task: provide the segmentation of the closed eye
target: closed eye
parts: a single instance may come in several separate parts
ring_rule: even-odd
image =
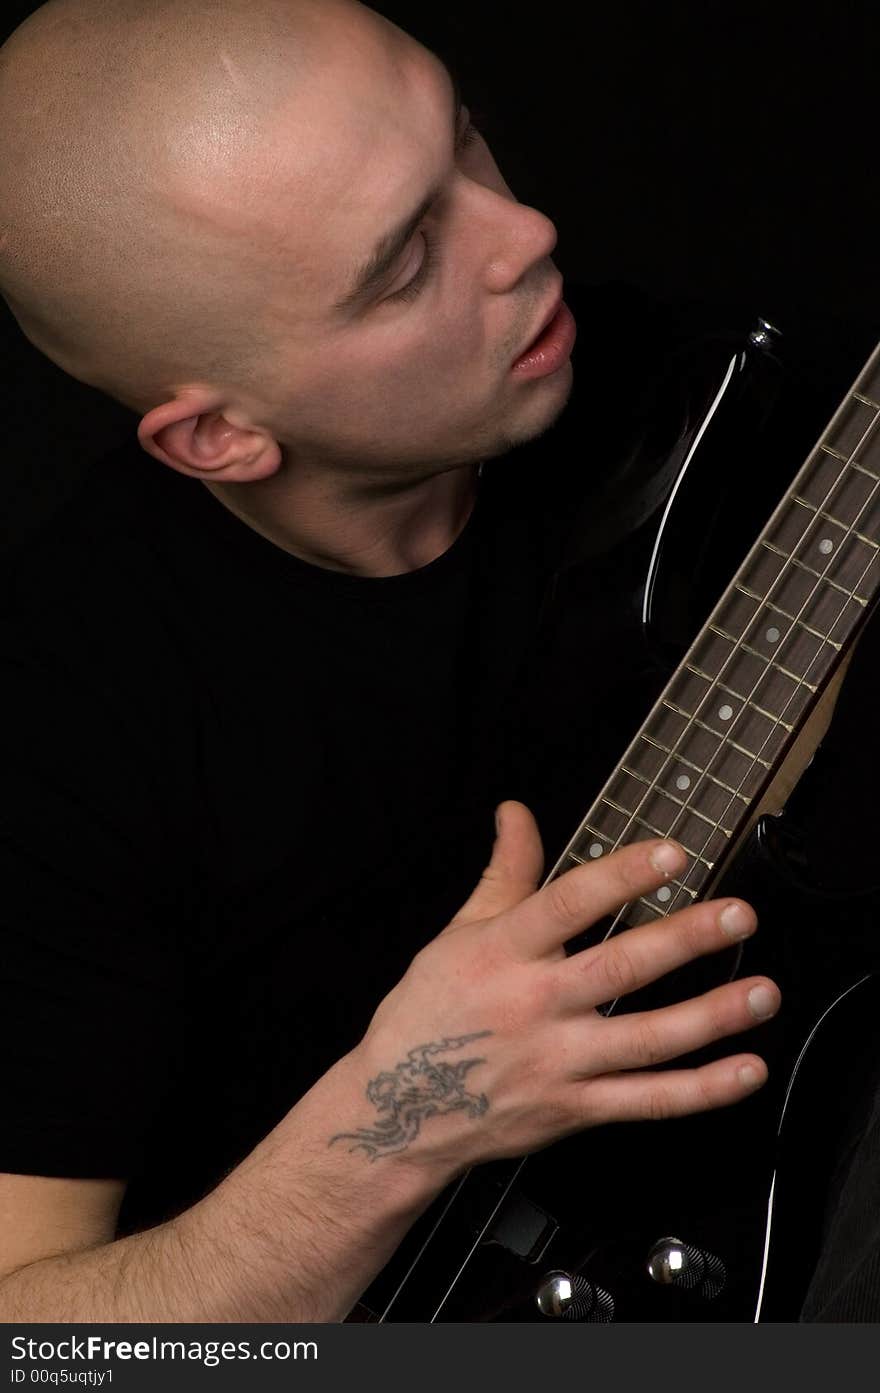
[[[413,278],[402,289],[387,297],[387,301],[414,301],[428,281],[439,260],[437,241],[423,228],[419,231],[425,243],[425,254],[418,270]],[[469,111],[468,120],[456,142],[455,153],[457,158],[481,138],[481,132]]]

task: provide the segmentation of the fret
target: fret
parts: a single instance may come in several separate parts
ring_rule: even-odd
[[[849,467],[861,474],[863,474],[880,484],[880,474],[866,468],[863,463],[855,461],[850,461]]]
[[[741,640],[740,645],[725,644],[726,652],[721,649],[721,640],[711,636],[711,651],[706,651],[708,644],[704,641],[698,645],[694,655],[701,659],[697,670],[707,677],[713,675],[718,687],[743,700],[748,692],[748,700],[767,717],[784,722],[787,727],[796,726],[808,707],[815,691],[815,684],[801,680],[774,661]],[[764,647],[772,651],[780,645],[771,643],[764,635]],[[722,682],[718,674],[723,671],[730,676],[730,682]]]
[[[650,799],[660,799],[679,808],[678,818],[684,809],[711,827],[719,827],[726,832],[723,822],[734,823],[742,810],[733,807],[733,816],[728,816],[738,795],[711,782],[703,783],[686,775],[677,775],[683,784],[672,792],[675,781],[666,773],[662,783],[646,779],[627,765],[623,764],[605,797],[623,810],[638,809],[643,801],[650,808]],[[669,835],[671,823],[658,833],[664,836]],[[686,846],[689,853],[698,857],[703,855]],[[749,800],[740,799],[746,806]],[[672,818],[677,816],[670,810]]]
[[[833,663],[840,646],[840,639],[830,639],[825,630],[814,630],[814,626],[803,621],[791,622],[790,617],[776,618],[768,606],[758,606],[757,602],[749,599],[755,610],[755,621],[749,625],[743,638],[764,658],[774,657],[797,679],[807,678],[821,682]],[[823,616],[828,613],[823,597],[818,593],[814,605]],[[831,613],[830,618],[835,625],[840,618],[839,613]],[[727,626],[727,613],[722,609],[721,617]],[[735,591],[736,600],[748,598]],[[729,604],[729,596],[725,596],[722,605]]]
[[[698,668],[688,663],[684,667],[689,671],[709,682],[714,682],[715,688],[735,697],[738,701],[746,703],[765,716],[774,721],[782,721],[782,717],[767,709],[758,702],[753,701],[735,688],[720,680],[720,678],[710,679],[707,674],[703,672]],[[786,729],[792,729],[789,724]]]
[[[880,412],[880,403],[874,401],[870,398],[858,392],[853,392],[854,398],[875,410]]]
[[[627,845],[638,841],[651,840],[660,834],[635,825],[627,826],[626,816],[607,806],[600,797],[578,829],[567,850],[567,854],[571,855],[582,864],[586,864],[614,851],[620,845]]]
[[[656,753],[661,766],[669,759],[675,759],[675,776],[682,777],[689,768],[746,802],[751,802],[751,796],[763,782],[763,775],[754,763],[720,741],[713,741],[713,748],[705,748],[706,737],[700,730],[691,729],[686,744],[686,754],[679,749],[675,751],[645,731],[639,734],[639,755],[635,758],[643,758],[642,749],[646,745]],[[712,766],[712,772],[687,757],[699,751]]]
[[[715,610],[713,619],[719,626],[724,636],[737,642],[748,634],[754,619],[760,608],[760,601],[735,589],[729,589]]]
[[[835,517],[830,513],[810,503],[795,493],[790,493],[788,496],[795,504],[805,508],[811,513],[834,524],[837,527],[846,531],[848,524],[844,521]]]
[[[698,890],[682,885],[678,882],[671,881],[648,895],[640,897],[639,902],[660,917],[665,917],[683,907],[697,898]]]
[[[694,873],[693,863],[689,863],[689,867],[680,878],[671,878],[656,890],[625,905],[616,917],[612,928],[621,929],[655,921],[696,900],[708,874],[706,870],[696,870],[696,884],[690,885],[684,882]],[[573,849],[577,845],[584,849],[590,840],[611,850],[611,845],[595,831],[582,824],[570,847],[566,849],[556,871],[557,875],[587,863],[587,858]],[[602,920],[596,925],[589,926],[571,942],[571,947],[581,950],[593,946],[608,936],[607,921]],[[627,840],[642,840],[640,836]]]
[[[685,794],[689,787],[696,791],[687,797],[698,797],[698,787],[702,811],[674,793],[668,785],[655,786],[626,765],[620,765],[621,773],[639,781],[646,788],[659,788],[660,793],[679,808],[686,808],[711,826],[720,825],[722,819],[730,811],[732,802],[739,800],[748,807],[748,798],[743,798],[733,790],[724,790],[724,802],[720,796],[724,784],[707,783],[705,788],[700,788],[688,775],[678,776],[689,780],[687,785],[680,792]],[[684,848],[699,859],[700,854],[691,847]],[[735,823],[735,817],[728,820]],[[739,815],[739,807],[734,814]],[[667,836],[668,832],[660,835]]]
[[[760,602],[767,609],[782,616],[793,624],[798,624],[823,642],[833,642],[827,634],[779,605],[755,593],[743,585],[736,583],[736,588],[742,593]],[[839,620],[839,612],[835,617],[834,622]],[[761,616],[757,614],[755,619],[760,620]],[[840,643],[835,643],[834,647],[840,647]]]
[[[601,798],[577,831],[565,852],[565,857],[578,865],[584,865],[614,851],[619,846],[670,835],[682,842],[677,832],[671,834],[647,826],[634,820],[630,822],[628,814],[612,810],[609,814]],[[686,869],[679,878],[672,877],[665,883],[679,888],[692,899],[699,895],[699,888],[712,868],[710,863],[704,860],[701,867],[697,864],[695,854],[685,847],[689,857]],[[610,816],[614,818],[617,830],[612,833],[604,824]],[[685,884],[689,880],[697,880],[693,887]]]
[[[796,481],[796,497],[805,503],[826,511],[844,526],[849,527],[857,523],[860,531],[872,536],[877,534],[877,487],[880,477],[845,461],[841,467],[839,460],[817,453],[810,457]]]
[[[861,593],[866,589],[870,592],[876,584],[877,569],[876,562],[880,548],[874,543],[868,544],[852,534],[841,541],[838,548],[829,559],[829,569],[838,583],[843,586],[848,594]]]
[[[781,623],[765,610],[756,610],[756,620],[746,631],[746,637],[735,641],[726,629],[710,624],[710,639],[701,639],[690,654],[701,671],[714,678],[728,678],[727,685],[747,694],[750,701],[777,716],[798,720],[810,699],[810,691],[826,674],[837,652],[837,638],[827,645],[824,633],[810,631],[811,625]],[[820,607],[819,618],[837,622],[839,614],[828,614]]]
[[[788,620],[791,624],[795,624],[816,638],[822,643],[828,643],[838,650],[841,646],[840,642],[831,639],[828,634],[792,614],[769,600],[764,600],[764,607]]]
[[[557,875],[560,875],[578,865],[583,865],[584,863],[580,858],[575,856],[568,850],[564,855],[563,859],[558,868]],[[571,861],[572,865],[566,865],[565,861]]]
[[[739,591],[759,601],[764,608],[780,615],[792,624],[799,624],[820,639],[826,641],[827,635],[801,620],[791,611],[753,591],[749,588],[737,582],[736,587]],[[760,610],[756,615],[756,620],[761,621]],[[771,642],[776,642],[775,637]]]
[[[639,744],[628,752],[627,758],[633,757],[634,761],[645,760],[649,766],[646,772],[653,781],[671,758],[702,776],[705,771],[683,755],[680,751],[676,752],[659,742],[650,735],[643,731],[638,735]],[[646,752],[642,747],[642,742],[649,747]]]
[[[663,906],[652,904],[645,900],[639,900],[627,906],[622,913],[622,919],[627,927],[635,927],[648,923],[653,923],[660,919],[667,917],[667,911]]]
[[[849,535],[846,528],[813,515],[806,517],[803,510],[789,505],[776,515],[764,535],[790,558],[797,556],[818,569],[822,576],[828,570],[848,589],[852,589],[838,574],[836,559],[848,539]]]
[[[616,780],[617,790],[626,800],[626,807],[606,793],[600,801],[608,805],[618,814],[626,819],[635,818],[656,836],[663,837],[672,835],[671,828],[681,822],[685,813],[711,829],[729,838],[734,835],[709,815],[673,796],[666,790],[655,786],[647,796],[639,789],[630,798],[625,797],[631,790],[629,785],[622,785],[622,781],[631,778],[627,771],[621,771]],[[685,850],[692,856],[701,857],[703,851],[697,852],[682,841]],[[644,808],[651,811],[651,821],[644,812]],[[705,831],[699,834],[705,836]]]
[[[845,464],[851,463],[848,456],[832,448],[827,443],[821,442],[818,448],[832,457]]]
[[[695,763],[679,749],[671,749],[642,730],[635,745],[629,750],[627,758],[646,766],[641,771],[655,781],[668,762],[673,761],[673,765],[668,772],[668,777],[683,779],[688,776],[688,770],[705,779],[709,779],[729,793],[748,801],[744,794],[738,794],[734,787]]]
[[[867,603],[865,596],[855,593],[851,594],[841,586],[833,584],[829,577],[814,576],[803,568],[786,564],[777,553],[762,549],[748,560],[741,573],[740,582],[761,595],[771,595],[774,602],[792,614],[805,614],[816,628],[824,632],[831,632],[843,614],[847,616],[846,622],[856,624]]]
[[[764,547],[747,559],[737,584],[744,586],[746,592],[767,596],[767,605],[772,605],[789,618],[795,618],[818,637],[839,644],[846,641],[851,630],[861,619],[876,570],[877,543],[867,543],[853,535],[843,535],[838,530],[837,539],[828,538],[827,565],[834,574],[813,573],[812,568],[800,567],[776,547]],[[730,627],[726,613],[722,615],[724,627]]]
[[[863,531],[844,520],[833,515],[828,511],[814,505],[796,494],[788,495],[795,504],[806,509],[816,517],[829,522],[844,532],[848,532],[871,547],[877,548],[878,544]]]
[[[762,765],[764,769],[771,769],[770,761],[761,758],[751,749],[747,749],[729,736],[721,736],[698,717],[686,715],[686,712],[678,712],[664,700],[661,715],[653,717],[652,729],[663,737],[664,731],[670,731],[676,728],[673,740],[667,737],[667,744],[678,745],[678,738],[688,729],[689,746],[699,748],[706,748],[706,741],[714,740],[714,747],[711,758],[715,759],[723,744],[739,755],[743,756],[753,765]],[[701,736],[703,744],[699,745]]]
[[[875,350],[865,367],[860,374],[855,388],[863,395],[873,401],[880,401],[880,354]]]
[[[671,685],[675,690],[676,700],[671,702],[668,696],[663,698],[665,703],[754,757],[760,757],[771,761],[777,758],[787,738],[787,732],[776,716],[769,716],[755,708],[751,702],[740,699],[730,700],[727,693],[719,693],[717,681],[713,687],[688,673],[681,673],[674,678]],[[694,684],[701,681],[703,695],[698,695]]]
[[[736,708],[714,695],[720,691],[735,698],[738,704],[757,712],[772,725],[782,723],[780,714],[765,709],[750,696],[746,696],[718,679],[710,680],[689,664],[685,664],[683,669],[674,676],[666,691],[674,695],[674,705],[688,715],[699,715],[705,723],[722,734],[726,734],[728,723],[732,722]],[[736,659],[731,665],[732,671],[736,672]],[[721,714],[716,713],[715,707],[720,708]]]
[[[799,676],[774,659],[769,661],[756,649],[742,641],[739,646],[741,651],[751,657],[764,660],[772,671],[780,674],[789,680],[798,689],[802,688],[814,694],[818,689],[817,684],[809,682],[805,676]]]
[[[633,745],[627,755],[627,763],[620,766],[648,782],[657,782],[661,775],[664,785],[670,785],[686,778],[691,778],[695,775],[747,805],[751,800],[730,784],[720,779],[713,773],[701,768],[679,752],[668,750],[644,733],[640,733],[637,744]],[[628,761],[635,765],[640,762],[647,767],[633,769]]]
[[[833,592],[818,591],[801,605],[798,617],[767,599],[766,607],[802,628],[825,644],[830,644],[832,648],[839,648],[862,617],[863,604],[856,600],[847,599],[841,604],[840,596]]]
[[[775,724],[780,724],[787,732],[792,732],[794,728],[792,724],[784,720],[782,715],[778,715],[762,706],[758,703],[744,697],[739,692],[718,680],[716,684],[717,689],[735,697],[739,701]]]
[[[802,560],[792,556],[763,537],[760,540],[760,545],[783,559],[790,565],[797,569],[802,570],[838,590],[849,598],[852,592],[821,571],[815,569]]]
[[[833,639],[826,633],[793,614],[787,610],[768,600],[764,600],[764,607],[774,613],[779,615],[794,625],[798,626],[816,638],[822,643],[829,643],[835,648],[840,648],[841,644]],[[837,623],[837,617],[833,622]]]
[[[848,461],[856,454],[862,455],[869,447],[878,422],[878,410],[850,395],[844,401],[836,414],[824,436],[825,441],[845,456]]]
[[[677,827],[674,818],[669,827],[662,829],[634,812],[627,814],[606,797],[603,801],[615,809],[623,819],[622,826],[625,832],[631,824],[646,830],[653,836],[662,838],[674,837],[693,860],[700,861],[709,869],[713,868],[714,862],[706,858],[701,851],[694,850],[688,843],[686,834]],[[701,819],[711,829],[708,834],[703,832],[704,850],[706,841],[711,837],[713,831],[724,830],[715,828],[709,819]],[[623,837],[623,831],[619,834]]]
[[[611,851],[614,846],[614,841],[585,821],[571,847],[577,844],[580,849],[577,853],[570,847],[566,854],[580,865],[588,864],[592,861]]]
[[[805,688],[810,692],[815,693],[818,689],[818,684],[809,682],[805,677],[799,677],[783,665],[774,660],[766,660],[770,669],[785,676],[799,688]],[[741,650],[750,656],[759,659],[763,658],[763,655],[746,643],[742,641],[739,646]]]
[[[796,690],[802,688],[807,692],[816,692],[817,686],[792,672],[779,662],[777,656],[770,657],[770,653],[776,653],[776,647],[766,640],[767,651],[763,653],[744,640],[738,642],[721,637],[718,632],[704,632],[691,654],[699,659],[698,665],[706,677],[714,678],[718,676],[732,655],[736,654],[736,671],[738,679],[741,671],[744,675],[743,684],[746,690],[753,691],[763,672],[767,681],[774,680],[785,682],[789,697],[793,696]]]

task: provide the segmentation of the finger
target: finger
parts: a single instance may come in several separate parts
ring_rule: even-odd
[[[497,807],[496,816],[498,828],[490,861],[473,893],[451,921],[448,927],[491,917],[511,908],[533,893],[543,872],[544,856],[540,834],[533,814],[524,804],[515,800],[505,800]]]
[[[743,1100],[766,1082],[768,1069],[759,1055],[739,1054],[697,1068],[644,1073],[606,1075],[583,1084],[583,1106],[586,1125],[599,1125],[614,1121],[659,1120],[727,1106]]]
[[[591,1073],[649,1067],[685,1055],[714,1041],[751,1028],[771,1018],[778,1010],[781,998],[776,984],[766,978],[755,977],[716,988],[690,1000],[654,1010],[607,1017],[597,1039],[591,1042],[591,1056],[595,1057],[595,1044],[600,1053],[599,1069],[591,1068]]]
[[[614,1000],[647,985],[698,957],[721,951],[751,935],[757,926],[755,911],[743,900],[724,899],[698,903],[658,921],[621,932],[594,946],[572,954],[554,966],[560,987],[559,1002],[577,1010]]]
[[[601,918],[663,884],[687,866],[687,855],[676,842],[653,839],[633,843],[587,865],[577,866],[556,877],[514,909],[508,927],[512,947],[530,955],[541,955],[553,948],[559,948],[569,939]]]

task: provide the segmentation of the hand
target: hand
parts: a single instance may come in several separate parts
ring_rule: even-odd
[[[768,1071],[755,1054],[736,1054],[697,1068],[651,1071],[651,1067],[758,1024],[779,1009],[779,989],[764,977],[729,983],[693,999],[654,1010],[605,1017],[595,1008],[648,984],[697,957],[724,949],[755,931],[756,914],[744,901],[725,899],[695,903],[655,923],[625,930],[589,949],[567,956],[563,945],[593,923],[656,888],[685,865],[685,853],[674,842],[637,842],[591,864],[571,869],[538,891],[544,857],[538,827],[526,805],[506,800],[491,859],[475,891],[447,927],[418,953],[403,978],[381,1003],[356,1053],[365,1081],[364,1107],[333,1140],[375,1158],[393,1154],[452,1176],[476,1162],[534,1151],[574,1131],[613,1121],[670,1117],[734,1103],[762,1085]],[[660,869],[654,859],[665,850],[675,861]]]

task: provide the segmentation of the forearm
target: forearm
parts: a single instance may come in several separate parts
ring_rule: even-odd
[[[364,1076],[353,1055],[331,1069],[244,1160],[196,1205],[166,1223],[99,1247],[40,1259],[0,1281],[0,1322],[275,1322],[334,1321],[343,1319],[442,1184],[389,1157],[372,1163],[359,1153],[328,1144],[342,1117],[363,1109]]]

